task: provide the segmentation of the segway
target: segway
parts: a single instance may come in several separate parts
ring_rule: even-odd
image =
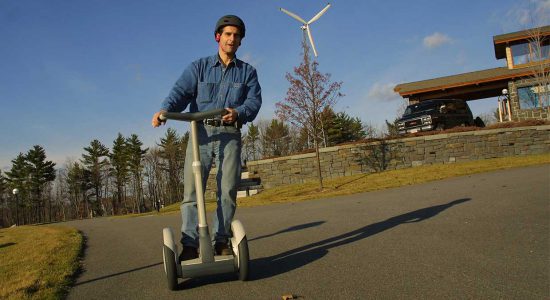
[[[178,285],[178,278],[193,278],[211,275],[229,273],[236,273],[241,281],[247,280],[249,268],[249,254],[247,240],[244,228],[241,222],[237,220],[232,220],[231,227],[233,236],[230,240],[232,255],[215,255],[210,236],[207,221],[203,186],[202,181],[202,169],[199,150],[197,122],[209,118],[220,117],[228,112],[224,109],[218,109],[203,112],[191,113],[164,113],[158,118],[163,121],[168,119],[191,122],[191,138],[193,154],[193,161],[192,165],[194,175],[197,200],[199,245],[199,258],[179,262],[178,251],[171,228],[163,228],[163,261],[169,289],[176,290]]]

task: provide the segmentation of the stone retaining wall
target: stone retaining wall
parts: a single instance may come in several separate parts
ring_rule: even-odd
[[[522,155],[542,154],[550,152],[550,125],[473,131],[406,138],[394,140],[336,146],[320,149],[321,166],[323,178],[329,178],[380,171],[406,168],[423,165],[461,162],[492,158]],[[316,180],[317,176],[315,153],[305,154],[248,162],[248,171],[255,177],[260,177],[264,188],[268,188],[288,184]]]

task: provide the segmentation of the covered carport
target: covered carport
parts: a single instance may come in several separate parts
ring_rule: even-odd
[[[461,99],[467,101],[499,97],[499,113],[509,121],[519,121],[533,119],[543,119],[550,120],[550,107],[548,103],[543,101],[541,97],[546,97],[550,86],[548,82],[548,72],[550,68],[550,56],[547,52],[549,48],[550,26],[536,28],[494,36],[493,41],[496,59],[506,59],[506,66],[414,82],[399,84],[393,89],[412,104],[431,99]]]
[[[513,69],[509,69],[506,67],[495,68],[443,77],[414,82],[399,84],[393,89],[404,98],[408,98],[410,104],[431,99],[462,99],[468,101],[501,96],[503,89],[508,89],[508,83],[517,79],[530,76],[533,72],[531,68]]]

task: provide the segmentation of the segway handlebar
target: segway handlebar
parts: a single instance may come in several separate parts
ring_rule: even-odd
[[[225,115],[229,112],[224,109],[213,109],[215,110],[203,111],[205,112],[187,113],[165,112],[160,115],[159,118],[162,121],[169,119],[173,120],[188,121],[188,122],[193,121],[200,121],[205,119],[212,118]]]

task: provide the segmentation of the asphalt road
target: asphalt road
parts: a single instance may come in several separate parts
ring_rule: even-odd
[[[251,259],[251,280],[246,282],[237,281],[233,274],[180,281],[180,291],[168,291],[162,263],[162,228],[170,225],[177,233],[180,223],[179,214],[130,218],[105,218],[67,223],[81,230],[87,239],[83,269],[69,295],[69,299],[280,299],[282,295],[293,294],[303,299],[509,299],[550,299],[550,165],[546,165],[473,175],[414,186],[314,201],[237,209],[237,218],[243,222],[248,236]]]

